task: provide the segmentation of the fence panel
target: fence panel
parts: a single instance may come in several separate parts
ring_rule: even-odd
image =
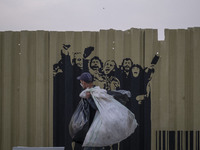
[[[85,69],[96,75],[90,63],[91,59],[97,56],[102,62],[101,66],[102,72],[106,62],[113,59],[116,64],[116,69],[120,70],[123,66],[123,60],[129,57],[134,64],[138,64],[142,67],[152,67],[151,62],[158,50],[160,57],[158,64],[154,65],[155,73],[153,73],[148,86],[150,93],[151,140],[151,149],[168,149],[173,148],[177,149],[186,148],[199,148],[199,133],[200,121],[199,117],[200,109],[199,93],[200,85],[200,61],[200,28],[179,29],[175,30],[165,29],[165,41],[157,41],[157,30],[151,29],[137,29],[133,28],[124,31],[109,29],[111,30],[101,30],[98,32],[69,32],[28,31],[14,32],[8,31],[4,32],[0,32],[0,99],[0,149],[10,150],[14,146],[52,146],[55,144],[53,140],[56,126],[59,125],[54,123],[55,113],[67,113],[72,114],[76,104],[70,101],[70,108],[67,104],[68,100],[79,93],[76,84],[63,85],[67,90],[71,88],[73,94],[67,93],[60,88],[64,95],[64,99],[60,98],[61,101],[67,109],[57,110],[55,103],[55,86],[58,82],[55,78],[57,74],[62,75],[62,82],[68,83],[69,82],[66,78],[72,79],[74,84],[76,82],[75,77]],[[70,65],[72,70],[64,71],[58,65],[66,67],[67,63]],[[95,82],[98,86],[105,87],[105,83],[99,80]],[[77,65],[81,72],[75,72],[73,68]],[[61,129],[56,137],[63,133]],[[85,54],[87,47],[90,52]],[[67,120],[64,125],[67,129]],[[69,58],[70,62],[66,62]],[[111,89],[116,88],[111,86]]]

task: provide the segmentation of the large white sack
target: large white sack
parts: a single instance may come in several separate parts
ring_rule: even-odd
[[[96,112],[93,122],[88,132],[87,133],[84,141],[83,146],[92,147],[97,147],[108,146],[119,142],[125,139],[133,133],[138,124],[133,113],[123,105],[113,98],[113,96],[109,95],[106,90],[100,88],[100,87],[96,86],[96,87],[88,89],[85,90],[81,92],[80,97],[81,97],[85,98],[86,94],[86,92],[90,92],[93,98],[98,109]]]

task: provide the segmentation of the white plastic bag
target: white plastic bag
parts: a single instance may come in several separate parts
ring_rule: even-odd
[[[107,93],[107,91],[96,86],[96,87],[84,90],[79,96],[85,98],[86,92],[90,92],[93,98],[98,109],[96,112],[93,122],[89,130],[86,135],[83,145],[83,146],[94,147],[99,147],[111,145],[119,142],[125,139],[133,133],[138,124],[133,113]]]

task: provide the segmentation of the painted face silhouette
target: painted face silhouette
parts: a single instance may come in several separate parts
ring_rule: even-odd
[[[140,68],[139,68],[136,66],[135,65],[132,69],[133,78],[134,77],[138,77],[140,72]]]
[[[83,63],[82,56],[81,54],[76,54],[75,57],[77,66],[81,68],[83,67]]]
[[[124,60],[123,66],[125,71],[129,71],[131,67],[131,63],[132,65],[131,60]]]
[[[110,73],[110,72],[114,70],[115,64],[113,61],[108,60],[105,64],[103,70],[106,75]]]
[[[97,70],[102,67],[101,66],[101,65],[99,60],[97,59],[93,59],[91,63],[91,69],[93,70]]]

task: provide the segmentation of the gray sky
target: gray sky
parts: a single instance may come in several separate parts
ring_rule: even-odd
[[[34,30],[57,31],[98,31],[101,29],[107,29],[126,30],[132,28],[140,28],[144,29],[149,28],[158,29],[158,36],[159,40],[164,40],[164,29],[186,29],[189,27],[200,27],[200,0],[0,0],[0,31],[7,31]]]

